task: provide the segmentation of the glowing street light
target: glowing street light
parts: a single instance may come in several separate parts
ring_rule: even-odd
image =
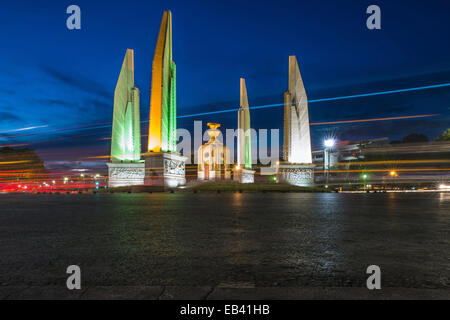
[[[324,154],[324,168],[326,171],[326,183],[328,186],[329,174],[331,158],[331,149],[335,146],[336,142],[334,138],[327,138],[329,139],[325,139],[323,143],[325,147]],[[327,165],[325,169],[325,160]]]
[[[336,143],[335,139],[330,138],[325,140],[324,141],[324,146],[327,148],[332,148],[334,147]]]

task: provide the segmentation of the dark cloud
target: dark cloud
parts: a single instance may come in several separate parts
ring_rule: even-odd
[[[41,70],[46,74],[59,81],[67,85],[78,89],[85,92],[97,95],[104,98],[111,99],[111,93],[106,90],[103,86],[98,83],[80,76],[75,76],[72,74],[65,73],[48,66],[40,66]]]
[[[41,99],[31,99],[30,102],[34,104],[38,104],[43,106],[52,107],[61,107],[74,108],[78,108],[79,104],[59,99],[49,99],[43,98]]]
[[[86,111],[90,110],[95,111],[102,111],[100,110],[107,111],[109,108],[112,116],[113,107],[113,103],[112,102],[110,103],[96,99],[88,99],[83,102],[83,107]]]
[[[58,99],[48,99],[42,98],[44,99],[31,99],[30,101],[31,103],[49,107],[62,107],[80,111],[81,112],[91,112],[91,111],[95,112],[104,110],[110,108],[112,109],[112,104],[102,101],[99,99],[85,99],[80,102],[72,102],[64,100]]]
[[[437,117],[409,120],[388,121],[377,123],[369,123],[340,128],[338,135],[339,138],[343,140],[360,140],[373,138],[388,137],[392,140],[398,140],[411,133],[424,134],[430,139],[434,139],[439,133],[444,131],[448,126],[450,118],[448,117],[441,117]]]
[[[0,112],[0,123],[13,122],[22,121],[22,119],[18,116],[9,112]]]
[[[0,88],[0,94],[9,95],[9,96],[14,94],[15,92],[11,90],[2,88]]]

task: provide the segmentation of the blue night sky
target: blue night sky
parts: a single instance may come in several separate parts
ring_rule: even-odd
[[[42,1],[6,0],[0,4],[0,35],[2,46],[0,53],[0,145],[25,144],[36,149],[48,160],[80,160],[84,156],[109,154],[109,142],[103,138],[110,136],[114,89],[126,49],[135,49],[135,81],[141,92],[141,117],[148,120],[152,58],[163,11],[170,8],[173,13],[173,35],[174,57],[177,67],[178,114],[182,115],[234,108],[239,105],[239,77],[246,77],[250,106],[281,103],[287,86],[288,56],[296,54],[309,99],[314,99],[430,85],[450,82],[450,1],[427,1],[299,1],[162,1],[129,0],[125,1]],[[318,145],[322,137],[331,133],[343,140],[357,140],[385,137],[397,140],[410,133],[425,133],[431,140],[450,126],[450,87],[413,92],[310,104],[310,122],[318,122],[428,114],[440,114],[430,118],[369,123],[311,127],[313,145]],[[254,128],[282,128],[282,107],[251,111]],[[222,122],[226,128],[236,126],[236,113],[218,115],[187,118],[178,120],[178,127],[191,128],[193,120]],[[382,14],[382,30],[367,30],[365,9],[372,4],[380,5]],[[82,30],[66,29],[66,8],[72,4],[80,5],[82,13]],[[143,123],[142,134],[147,134],[148,128]],[[32,130],[16,130],[28,127],[39,127]]]

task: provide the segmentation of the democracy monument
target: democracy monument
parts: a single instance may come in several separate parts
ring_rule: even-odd
[[[289,56],[289,79],[288,90],[284,96],[284,124],[283,147],[283,161],[278,162],[276,170],[277,181],[287,183],[298,186],[310,186],[314,184],[314,167],[312,164],[312,157],[308,105],[308,101],[306,92],[300,72],[296,56]]]
[[[233,180],[242,183],[254,183],[254,175],[255,171],[252,170],[252,148],[250,120],[250,114],[245,79],[241,78],[240,81],[240,107],[238,111],[238,134],[237,157],[237,164],[233,171]]]
[[[110,162],[108,164],[109,187],[140,185],[159,186],[172,188],[186,184],[185,165],[187,158],[177,152],[177,109],[176,86],[176,68],[172,52],[172,14],[170,10],[164,12],[157,40],[152,66],[152,75],[150,99],[150,110],[147,148],[145,153],[141,154],[140,109],[139,91],[134,82],[134,50],[127,49],[114,94],[114,105],[112,127]],[[289,56],[289,76],[288,89],[284,95],[284,116],[283,159],[272,168],[276,176],[276,181],[299,186],[312,186],[314,182],[314,168],[312,160],[308,103],[307,95],[300,72],[296,56]],[[245,78],[240,78],[240,105],[238,110],[237,133],[237,153],[236,164],[233,168],[233,181],[241,183],[254,183],[255,172],[252,168],[252,142],[250,112]],[[198,149],[198,180],[205,181],[222,179],[231,180],[229,164],[234,162],[227,147],[217,138],[220,134],[218,123],[208,123],[210,140]]]
[[[198,153],[198,180],[227,180],[231,178],[231,174],[229,170],[230,154],[228,148],[224,146],[222,142],[217,138],[221,133],[218,129],[221,125],[217,123],[209,123],[207,124],[210,128],[207,132],[210,138],[210,140],[199,148]]]
[[[176,97],[176,66],[173,60],[172,51],[172,16],[171,11],[165,11],[163,15],[155,51],[152,68],[152,76],[150,110],[149,130],[148,141],[148,151],[144,156],[146,168],[145,184],[172,187],[186,184],[185,173],[185,165],[187,158],[177,153],[177,122],[176,118],[177,114],[176,109],[177,104]]]
[[[111,151],[110,162],[108,165],[109,187],[115,187],[144,184],[145,169],[145,165],[141,159],[140,109],[139,92],[138,88],[134,84],[134,54],[133,50],[127,49],[114,94],[114,104],[111,143]]]

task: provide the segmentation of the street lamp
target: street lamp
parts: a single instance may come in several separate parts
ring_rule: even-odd
[[[324,146],[327,148],[332,148],[334,147],[336,142],[335,139],[329,138],[331,139],[328,139],[324,140]]]
[[[335,139],[331,138],[327,138],[329,139],[325,139],[323,144],[324,144],[325,147],[324,152],[324,168],[326,172],[326,185],[328,185],[329,176],[330,164],[330,159],[331,149],[335,146],[336,142]],[[327,160],[326,163],[326,170],[325,167],[325,160]]]

